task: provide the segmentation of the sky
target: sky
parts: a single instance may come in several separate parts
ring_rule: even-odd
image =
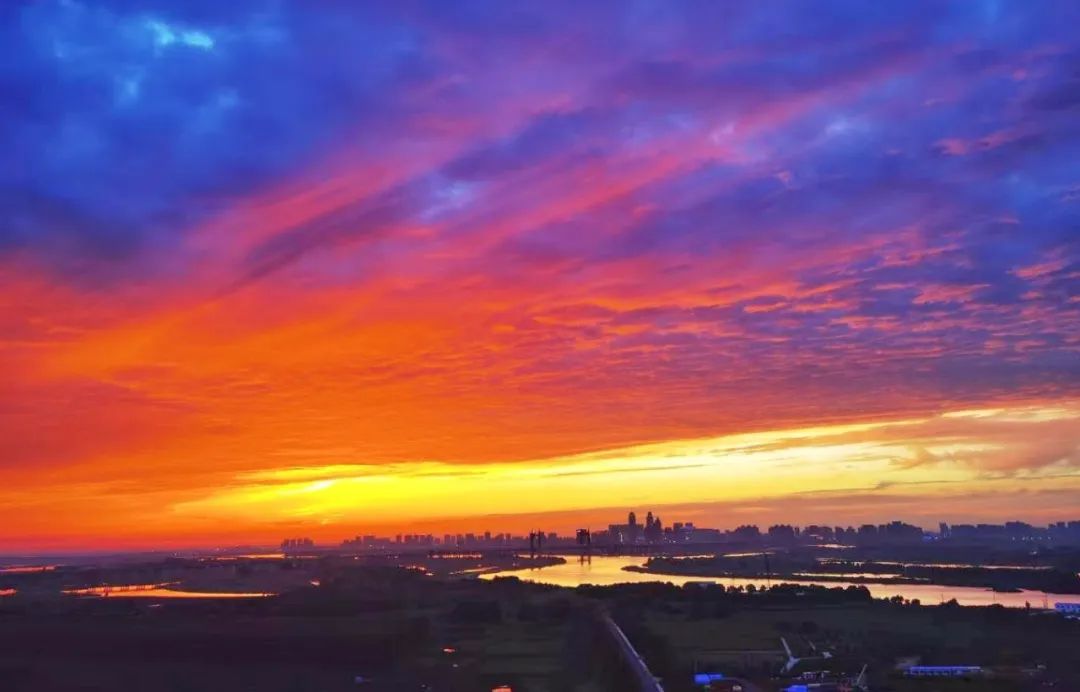
[[[366,2],[43,0],[2,3],[0,11],[0,408],[0,552],[269,543],[298,534],[331,543],[356,533],[601,528],[634,509],[711,526],[774,522],[856,524],[866,521],[1049,521],[1080,518],[1080,10],[1075,2]]]

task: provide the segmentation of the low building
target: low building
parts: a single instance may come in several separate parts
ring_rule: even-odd
[[[917,677],[962,677],[983,674],[984,670],[981,666],[911,666],[905,672],[906,676]]]

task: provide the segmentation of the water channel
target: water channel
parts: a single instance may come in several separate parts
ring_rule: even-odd
[[[566,587],[575,587],[586,583],[601,586],[625,583],[668,582],[679,586],[689,582],[710,582],[727,587],[753,585],[760,588],[766,585],[765,578],[719,577],[672,575],[626,571],[625,566],[643,566],[646,558],[623,556],[594,556],[590,562],[581,563],[575,557],[567,557],[567,563],[525,570],[510,570],[480,575],[484,580],[502,576],[515,576],[523,580]],[[786,578],[773,578],[771,584],[788,583],[824,586],[828,588],[845,587],[853,585],[866,587],[874,598],[888,598],[898,595],[906,599],[918,599],[925,605],[936,604],[953,599],[963,606],[986,606],[996,604],[1008,607],[1024,607],[1027,603],[1033,608],[1053,607],[1055,602],[1080,600],[1080,595],[1049,594],[1038,591],[1024,590],[1014,593],[997,592],[983,587],[951,586],[925,583],[915,584],[883,584]]]

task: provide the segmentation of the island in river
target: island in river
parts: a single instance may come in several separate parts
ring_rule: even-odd
[[[651,557],[643,565],[626,569],[652,574],[704,578],[734,577],[772,579],[812,580],[816,582],[838,582],[862,584],[930,584],[946,586],[987,588],[1000,593],[1017,593],[1024,590],[1061,594],[1080,594],[1080,576],[1077,572],[1050,565],[1026,564],[978,564],[844,558],[824,558],[784,553],[748,559],[746,555],[725,555],[678,557]]]

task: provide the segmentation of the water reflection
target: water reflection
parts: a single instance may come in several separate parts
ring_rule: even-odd
[[[916,577],[904,576],[896,573],[884,572],[852,572],[848,573],[842,572],[795,572],[790,576],[801,579],[875,579],[902,578],[917,581],[928,581],[928,579],[923,577]]]
[[[817,561],[823,564],[848,564],[858,566],[881,566],[907,568],[969,569],[1008,570],[1028,571],[1033,570],[1050,570],[1054,567],[1047,565],[1038,566],[1030,565],[955,563],[907,562],[876,560],[854,561],[832,558],[818,558]]]
[[[278,552],[276,553],[255,553],[215,555],[200,557],[199,559],[204,561],[219,562],[225,562],[243,560],[280,560],[289,557],[292,559],[308,559],[315,556],[288,556],[284,553]]]
[[[0,574],[10,574],[37,573],[51,571],[55,570],[57,566],[55,565],[15,565],[11,566],[0,568]]]
[[[143,591],[110,594],[114,597],[141,597],[187,599],[225,599],[262,598],[275,596],[275,593],[249,592],[200,592],[165,589],[152,589]]]
[[[135,598],[177,598],[188,599],[229,598],[260,598],[277,595],[272,593],[252,592],[230,592],[186,591],[173,588],[177,583],[144,584],[106,585],[99,586],[64,590],[64,594],[85,596]]]
[[[567,563],[525,570],[510,570],[480,575],[483,580],[503,576],[514,576],[532,582],[568,587],[590,584],[601,586],[626,583],[667,582],[680,586],[688,582],[709,582],[728,587],[753,585],[759,588],[767,585],[765,578],[714,577],[670,575],[625,571],[623,567],[644,565],[644,558],[620,556],[594,556],[591,562],[581,563],[575,558],[567,558]],[[790,583],[823,586],[829,588],[856,586],[864,586],[876,598],[890,598],[898,595],[906,599],[918,599],[924,604],[935,604],[954,599],[962,606],[985,606],[998,604],[1008,607],[1024,607],[1027,603],[1033,608],[1043,608],[1057,600],[1068,600],[1068,596],[1025,590],[1014,593],[1001,593],[979,587],[950,586],[931,584],[882,584],[835,581],[823,582],[805,579],[772,579],[771,583]]]

